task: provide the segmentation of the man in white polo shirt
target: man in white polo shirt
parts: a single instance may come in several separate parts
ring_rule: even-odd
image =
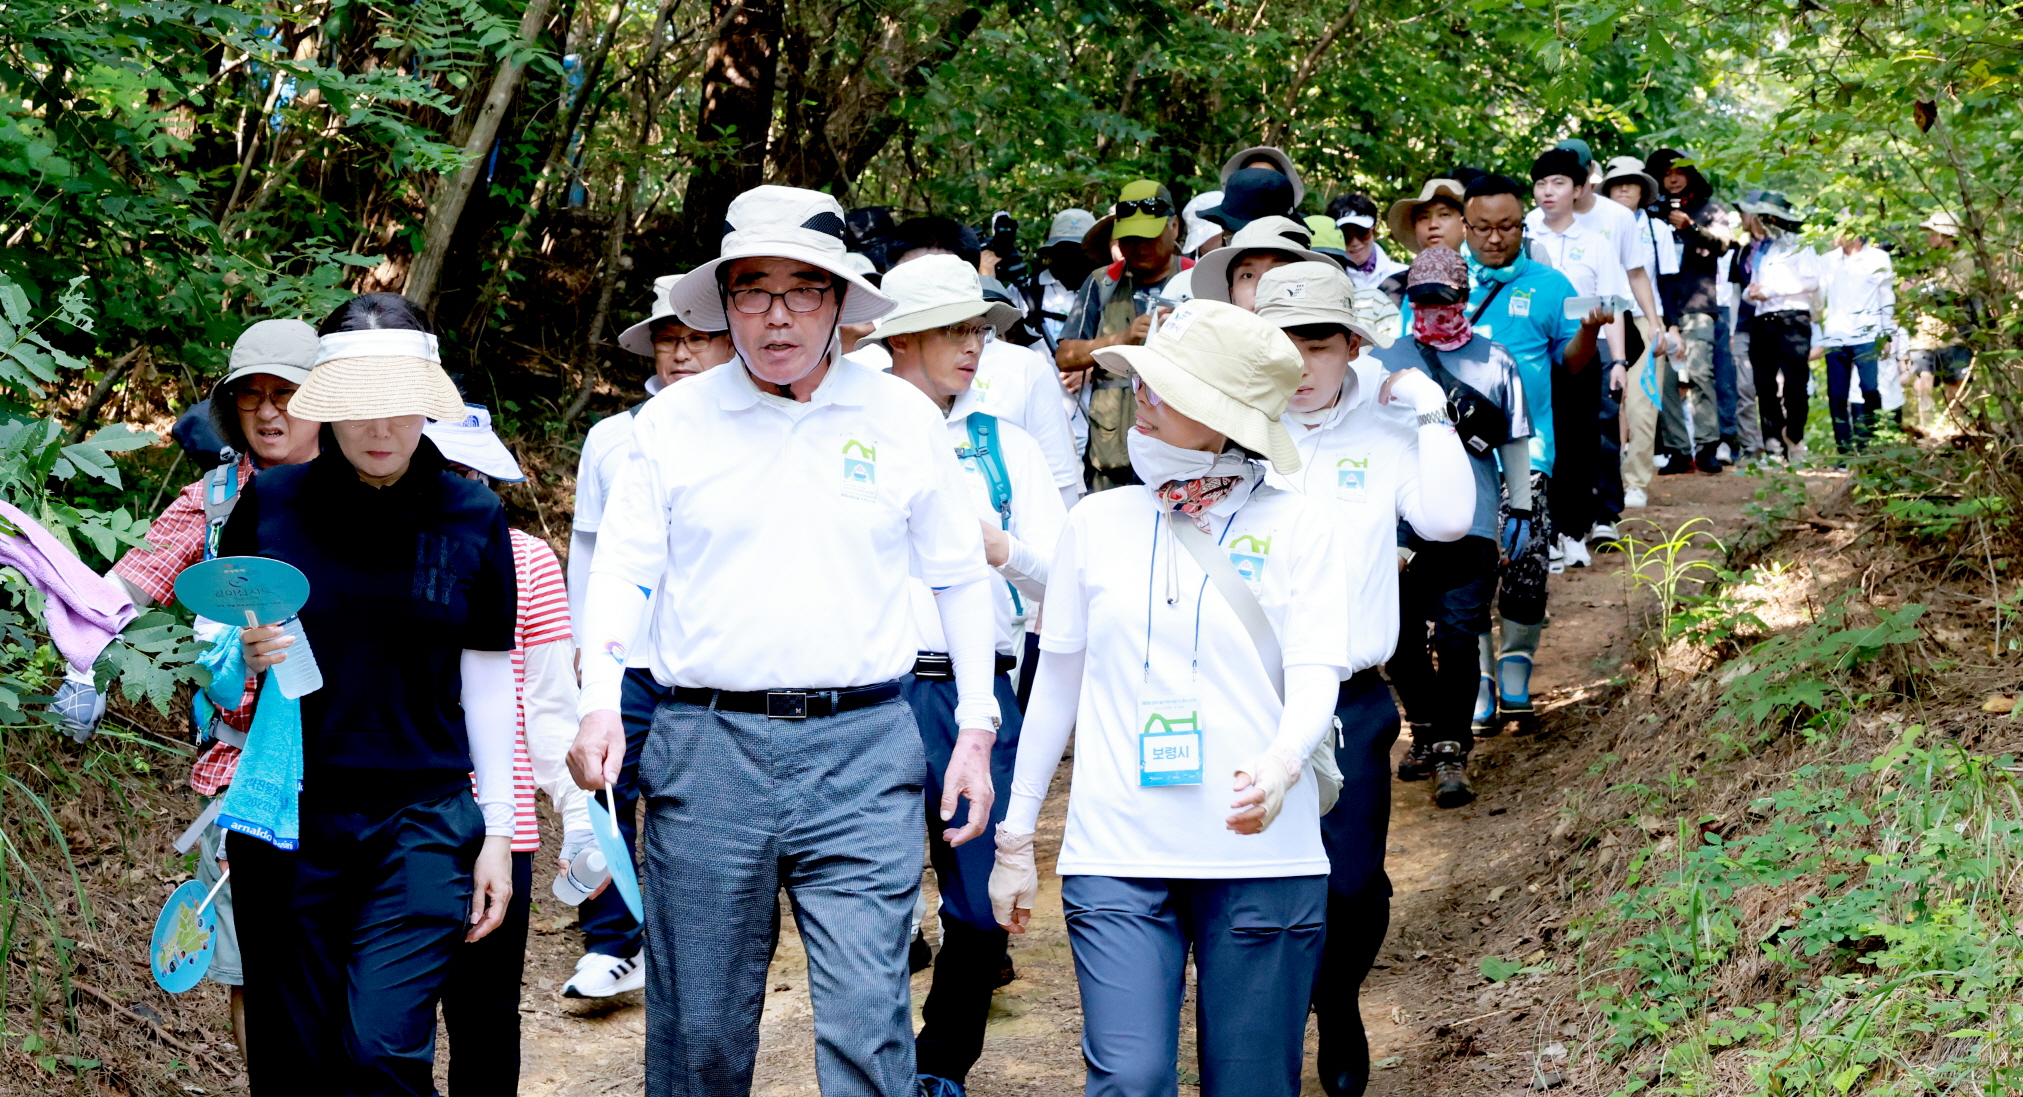
[[[1001,822],[1016,758],[1021,719],[1010,672],[1023,645],[1026,620],[1035,616],[1066,513],[1041,447],[1024,429],[987,413],[974,386],[988,332],[1017,322],[1016,309],[987,301],[975,270],[953,255],[929,255],[892,268],[880,289],[899,304],[869,335],[890,350],[893,374],[921,389],[946,415],[948,441],[962,465],[989,563],[1003,580],[992,584],[997,672],[992,686],[1003,718],[991,756],[992,787],[999,797],[990,822]],[[939,840],[944,831],[967,823],[961,813],[945,823],[937,814],[942,792],[935,772],[957,744],[957,692],[934,596],[925,583],[915,583],[913,602],[923,648],[903,695],[916,716],[929,765],[927,790],[929,855],[939,881],[941,941],[916,1043],[917,1071],[926,1097],[959,1097],[983,1045],[992,992],[1006,981],[1008,935],[993,916],[987,888],[995,852],[983,841],[953,847]]]
[[[620,468],[638,457],[632,443],[632,427],[646,399],[596,423],[586,435],[579,463],[568,562],[569,592],[572,630],[582,651],[582,605],[606,504]],[[584,901],[577,910],[585,948],[563,990],[564,997],[584,998],[607,997],[640,989],[644,984],[641,929],[615,889],[608,889]],[[668,297],[683,275],[657,277],[651,314],[618,335],[620,348],[653,361],[654,372],[643,385],[649,399],[674,384],[730,361],[733,353],[728,331],[699,331],[684,324],[675,313]],[[622,710],[628,739],[627,759],[613,792],[615,815],[628,850],[636,848],[637,763],[655,709],[666,692],[650,675],[651,634],[642,634],[630,647],[623,690]],[[564,849],[565,861],[579,851]]]
[[[994,802],[988,764],[999,712],[992,694],[992,583],[971,501],[939,410],[913,386],[841,359],[839,326],[880,318],[893,303],[847,266],[841,206],[829,194],[763,185],[731,202],[720,256],[676,285],[670,301],[689,327],[731,330],[736,359],[649,402],[633,427],[640,459],[621,469],[602,528],[586,599],[583,722],[569,760],[579,785],[599,789],[618,779],[626,742],[618,711],[623,661],[653,590],[653,677],[673,692],[657,709],[639,769],[647,810],[642,842],[647,939],[647,1094],[651,1097],[741,1097],[749,1092],[782,887],[788,889],[808,957],[820,1085],[826,1095],[909,1097],[916,1090],[906,949],[924,853],[919,811],[927,773],[917,726],[899,691],[918,654],[909,598],[916,581],[932,586],[957,683],[957,740],[943,779],[942,820],[969,799],[968,822],[945,836],[957,846],[983,832]]]
[[[1358,288],[1334,263],[1300,262],[1268,270],[1256,284],[1257,316],[1282,330],[1301,352],[1305,370],[1282,419],[1299,457],[1300,469],[1289,476],[1270,471],[1266,482],[1321,502],[1337,521],[1336,541],[1349,582],[1349,675],[1336,695],[1335,757],[1344,779],[1340,797],[1320,821],[1329,863],[1326,942],[1312,1003],[1319,1027],[1317,1064],[1324,1091],[1333,1097],[1361,1093],[1369,1077],[1369,1052],[1359,1010],[1359,989],[1387,932],[1391,887],[1383,866],[1390,809],[1390,752],[1400,730],[1399,712],[1379,669],[1396,647],[1399,632],[1398,521],[1405,520],[1427,541],[1453,542],[1467,535],[1474,512],[1475,486],[1469,458],[1448,416],[1447,399],[1439,384],[1417,369],[1390,374],[1364,348],[1393,344],[1400,312],[1383,290]]]

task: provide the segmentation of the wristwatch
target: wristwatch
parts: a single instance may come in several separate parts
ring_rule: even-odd
[[[1438,426],[1453,427],[1453,423],[1445,408],[1436,411],[1423,413],[1418,416],[1416,421],[1418,426]]]

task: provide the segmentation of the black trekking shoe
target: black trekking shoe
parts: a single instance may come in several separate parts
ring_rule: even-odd
[[[910,973],[918,973],[933,965],[933,951],[922,931],[917,931],[909,947],[908,964]]]
[[[1434,799],[1437,806],[1444,809],[1458,808],[1474,801],[1475,794],[1468,780],[1466,769],[1466,756],[1457,742],[1446,741],[1434,745],[1429,752],[1436,781]]]
[[[1400,781],[1421,781],[1426,779],[1433,773],[1433,760],[1428,746],[1415,738],[1412,742],[1407,755],[1398,765],[1397,776]]]

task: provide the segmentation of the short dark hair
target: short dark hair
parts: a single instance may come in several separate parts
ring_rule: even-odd
[[[434,329],[425,310],[396,293],[380,292],[360,295],[339,306],[319,325],[318,332],[322,335],[344,332],[380,329],[411,330],[433,334]]]
[[[1517,199],[1522,206],[1525,201],[1526,189],[1512,177],[1501,174],[1485,174],[1467,186],[1464,196],[1464,214],[1466,204],[1476,199],[1504,195],[1509,195]]]
[[[1338,196],[1329,202],[1327,208],[1327,216],[1333,221],[1352,214],[1373,218],[1373,221],[1382,220],[1375,204],[1368,196],[1358,193],[1351,193]]]
[[[922,248],[931,248],[955,254],[973,267],[979,262],[982,246],[975,233],[966,226],[950,218],[932,215],[911,218],[896,227],[886,254],[894,260],[910,251]]]
[[[1326,340],[1339,332],[1352,341],[1360,336],[1341,323],[1323,322],[1291,326],[1283,329],[1288,336],[1294,339],[1318,341]]]

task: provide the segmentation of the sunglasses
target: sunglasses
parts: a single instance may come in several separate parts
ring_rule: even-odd
[[[1132,386],[1134,394],[1141,396],[1153,407],[1159,407],[1163,405],[1162,399],[1145,383],[1141,375],[1133,375],[1132,380]]]
[[[1137,200],[1119,201],[1113,207],[1113,215],[1119,219],[1139,214],[1156,217],[1171,217],[1174,213],[1174,208],[1167,199],[1158,197]]]

